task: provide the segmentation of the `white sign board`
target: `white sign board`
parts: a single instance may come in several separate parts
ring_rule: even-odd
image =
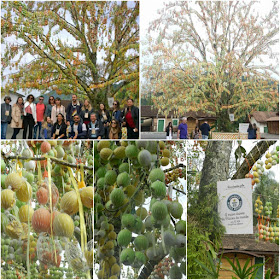
[[[113,108],[114,98],[110,97],[111,98],[107,98],[108,102],[108,106],[111,108],[112,106]]]
[[[242,133],[247,133],[247,130],[249,126],[249,123],[239,123],[239,132]]]
[[[252,197],[252,187],[250,177],[245,179],[241,179],[228,181],[221,181],[217,183],[217,190],[219,198],[218,209],[219,214],[222,223],[226,229],[226,234],[253,234],[253,220]]]
[[[234,114],[229,114],[229,118],[232,123],[234,120]]]

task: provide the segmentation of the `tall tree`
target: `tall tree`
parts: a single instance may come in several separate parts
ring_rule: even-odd
[[[244,117],[264,103],[267,110],[274,110],[278,108],[279,99],[277,78],[278,74],[278,62],[276,52],[278,40],[278,2],[273,2],[271,10],[265,16],[261,16],[253,10],[257,2],[231,1],[224,2],[220,1],[180,1],[166,4],[160,12],[160,16],[151,23],[143,56],[144,60],[143,74],[146,90],[142,94],[154,93],[153,99],[154,105],[162,113],[166,114],[173,109],[179,116],[190,110],[196,111],[201,110],[214,113],[217,117],[220,130],[228,130],[229,118],[228,113],[234,113],[237,120]]]
[[[207,255],[207,251],[211,252],[213,259],[217,258],[217,252],[221,247],[221,242],[224,231],[224,227],[222,226],[218,212],[217,181],[240,179],[245,177],[245,174],[249,172],[249,166],[253,166],[276,141],[259,141],[254,146],[247,154],[241,165],[232,176],[229,171],[230,167],[230,158],[233,154],[233,148],[232,141],[212,141],[207,143],[199,186],[197,193],[193,192],[188,197],[188,207],[187,211],[188,215],[187,225],[188,233],[188,243],[187,247],[188,261],[188,278],[208,278],[202,270],[200,265],[197,264],[196,259],[211,267]],[[254,193],[272,197],[275,190],[274,186],[263,192],[263,185],[267,186],[267,183],[274,183],[271,177],[264,174]],[[277,200],[273,200],[275,209],[277,209]],[[193,174],[188,175],[188,183],[190,178]],[[198,185],[195,179],[192,183]],[[188,158],[189,162],[192,159]]]
[[[2,56],[2,67],[7,75],[1,77],[4,84],[4,90],[12,89],[16,90],[20,89],[29,90],[36,89],[42,91],[53,89],[60,93],[76,93],[89,97],[94,103],[106,101],[106,97],[117,97],[125,95],[122,91],[126,91],[126,97],[138,98],[139,66],[139,2],[135,1],[126,2],[104,1],[84,1],[80,2],[72,1],[2,1],[1,27],[2,41],[5,45],[5,50]]]

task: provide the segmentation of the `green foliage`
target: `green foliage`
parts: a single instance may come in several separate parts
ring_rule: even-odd
[[[207,253],[208,261],[210,265],[210,269],[204,264],[197,260],[195,260],[201,267],[206,273],[206,277],[210,279],[218,279],[219,277],[220,266],[221,262],[221,258],[218,259],[218,264],[216,265],[213,260],[212,256],[209,251]]]
[[[225,257],[230,264],[232,268],[233,269],[228,271],[231,271],[238,277],[233,279],[255,279],[255,276],[257,272],[260,267],[264,266],[265,263],[258,264],[254,264],[253,266],[248,267],[249,263],[251,259],[249,257],[243,267],[242,269],[238,259],[239,258],[235,258],[236,265],[227,257]]]
[[[270,267],[266,272],[265,275],[265,279],[275,279],[279,277],[279,275],[278,274],[274,276],[272,276],[272,272]]]
[[[211,270],[212,265],[207,253],[211,252],[213,258],[217,258],[215,251],[218,251],[219,245],[221,241],[221,238],[224,232],[224,227],[221,225],[219,216],[217,210],[218,196],[212,189],[216,187],[215,184],[210,184],[204,187],[208,195],[199,198],[198,193],[193,193],[193,197],[189,200],[188,211],[187,229],[188,233],[188,243],[187,248],[188,262],[187,266],[188,278],[194,279],[199,278],[207,278],[210,276],[205,274],[205,272],[201,271],[201,265],[197,262],[203,263],[205,267]]]

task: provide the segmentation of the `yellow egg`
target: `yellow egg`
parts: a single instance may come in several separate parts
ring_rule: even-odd
[[[84,206],[88,208],[93,208],[93,187],[84,187],[86,188],[82,188],[80,192],[81,200]]]
[[[19,218],[21,222],[28,222],[28,205],[24,205],[20,207],[18,215],[19,215]],[[34,213],[33,207],[29,206],[29,219],[30,223],[32,221],[32,217]]]
[[[1,207],[5,209],[8,209],[13,207],[16,201],[15,198],[15,194],[12,190],[8,189],[6,189],[1,191]]]
[[[30,184],[26,181],[25,180],[24,184],[22,184],[20,188],[16,191],[17,198],[21,201],[23,202],[27,202],[31,199],[32,195],[32,188]]]
[[[55,235],[60,236],[69,237],[69,238],[73,235],[74,231],[74,223],[72,219],[69,215],[64,213],[61,213],[56,216],[55,217],[53,224],[54,231]]]

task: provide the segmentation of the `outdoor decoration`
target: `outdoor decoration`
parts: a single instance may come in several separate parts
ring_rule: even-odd
[[[10,141],[2,142],[1,151],[2,155],[1,168],[1,203],[2,207],[1,220],[1,259],[2,263],[1,278],[6,279],[24,278],[29,279],[63,278],[72,279],[92,279],[93,249],[91,243],[93,235],[92,221],[93,201],[93,168],[92,163],[93,157],[92,142],[68,142],[51,140],[49,141]],[[75,163],[67,160],[71,157],[76,158]],[[79,189],[78,184],[83,181],[83,187]]]
[[[132,278],[156,278],[160,274],[152,273],[155,263],[159,264],[166,255],[175,268],[165,269],[164,273],[169,278],[183,278],[185,273],[183,267],[186,260],[186,224],[184,213],[185,192],[184,187],[184,166],[185,152],[183,143],[156,141],[139,141],[135,142],[123,141],[119,142],[99,141],[95,146],[94,160],[95,164],[95,192],[94,196],[95,234],[95,270],[99,279],[126,277],[130,274]]]

